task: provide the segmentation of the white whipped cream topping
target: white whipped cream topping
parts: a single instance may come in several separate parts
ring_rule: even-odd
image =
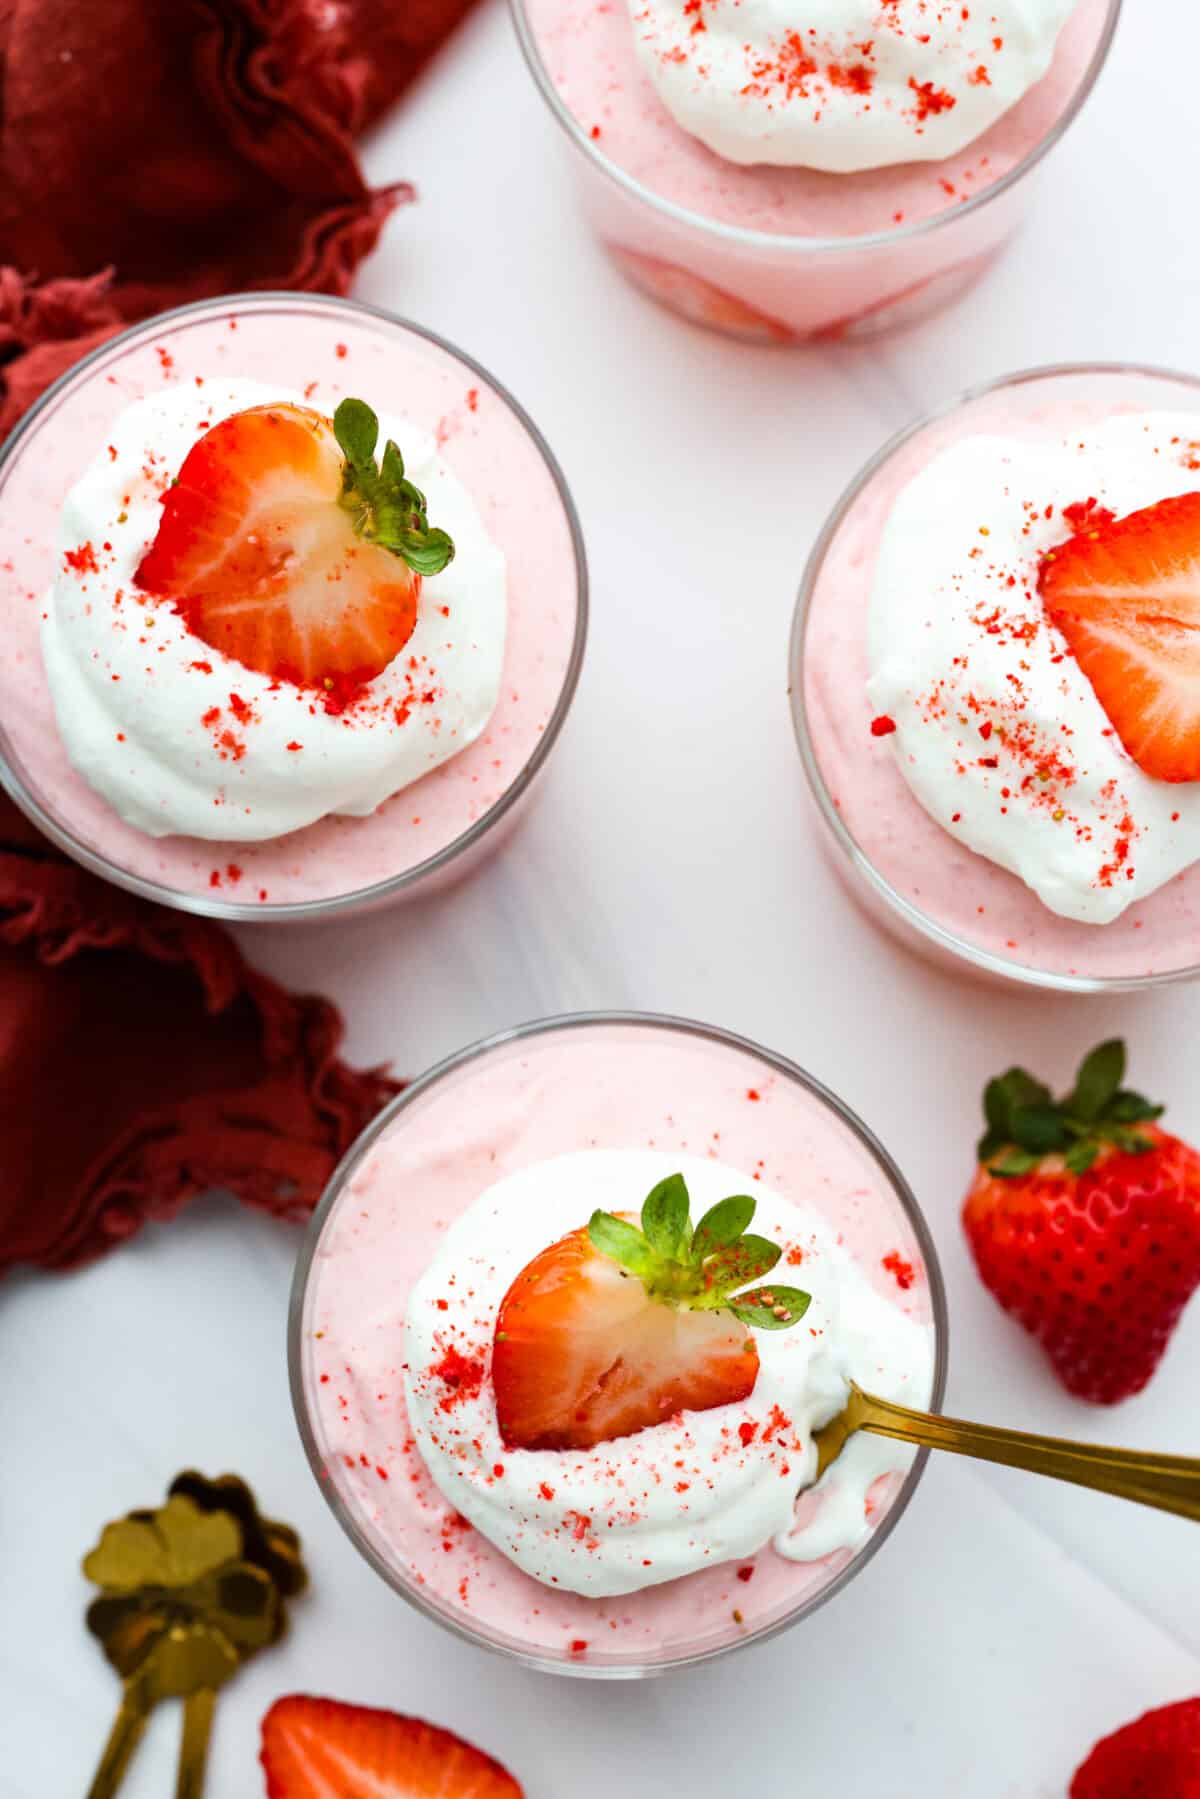
[[[73,765],[128,823],[152,836],[179,834],[226,841],[262,841],[299,829],[329,814],[362,816],[475,741],[498,700],[506,631],[506,575],[503,555],[488,535],[474,501],[439,457],[433,440],[403,421],[381,418],[380,441],[397,440],[410,476],[428,495],[430,519],[453,537],[457,555],[445,572],[423,583],[415,629],[402,653],[365,689],[363,699],[341,716],[327,712],[312,694],[247,668],[191,634],[168,600],[146,602],[132,579],[161,522],[160,496],[202,430],[241,409],[268,402],[306,403],[300,394],[243,380],[209,381],[201,387],[183,384],[129,405],[64,503],[42,637],[44,663],[60,732]]]
[[[915,796],[932,816],[971,849],[1019,876],[1052,911],[1083,923],[1106,924],[1200,858],[1200,784],[1169,784],[1146,775],[1131,759],[1060,633],[1049,622],[1037,591],[1043,554],[1074,534],[1063,510],[1092,500],[1121,517],[1162,499],[1200,489],[1200,416],[1163,413],[1111,417],[1059,441],[1026,441],[991,435],[966,438],[939,454],[898,496],[883,532],[868,615],[869,699],[873,713],[893,718],[897,732],[885,739]]]
[[[940,0],[807,0],[802,8],[793,0],[628,0],[638,53],[665,106],[680,126],[729,162],[796,166],[841,173],[953,156],[982,135],[1041,79],[1051,64],[1058,37],[1077,0],[990,0],[984,7]]]
[[[451,1226],[433,1262],[410,1294],[406,1323],[406,1395],[411,1426],[422,1457],[443,1497],[525,1572],[543,1583],[592,1597],[634,1592],[774,1545],[784,1556],[805,1562],[860,1545],[869,1534],[866,1495],[879,1476],[908,1468],[913,1452],[879,1437],[855,1436],[795,1517],[797,1493],[812,1480],[816,1458],[810,1432],[842,1409],[850,1376],[875,1393],[919,1406],[930,1400],[933,1355],[932,1332],[876,1292],[820,1219],[717,1161],[650,1151],[588,1150],[546,1160],[495,1183]],[[635,1210],[657,1180],[682,1171],[691,1191],[694,1218],[729,1193],[752,1191],[759,1202],[753,1229],[804,1255],[800,1265],[779,1264],[780,1278],[813,1294],[806,1318],[788,1331],[756,1333],[761,1366],[753,1393],[742,1403],[693,1413],[587,1451],[512,1451],[501,1442],[489,1378],[476,1395],[446,1403],[448,1390],[435,1371],[449,1347],[489,1363],[497,1313],[511,1282],[536,1254],[586,1221],[594,1209]]]

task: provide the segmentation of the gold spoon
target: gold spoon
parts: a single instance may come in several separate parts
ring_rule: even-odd
[[[852,1435],[861,1430],[927,1448],[940,1449],[1058,1479],[1200,1521],[1200,1458],[1125,1450],[1044,1437],[1016,1430],[979,1425],[915,1410],[872,1396],[851,1383],[850,1397],[844,1409],[812,1436],[818,1451],[817,1480],[822,1476]]]

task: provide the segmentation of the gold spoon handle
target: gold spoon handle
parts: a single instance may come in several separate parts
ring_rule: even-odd
[[[1200,1521],[1200,1458],[1124,1450],[1043,1437],[1016,1430],[986,1426],[919,1412],[854,1389],[849,1409],[852,1428],[1023,1470],[1092,1489]]]
[[[147,1689],[136,1675],[125,1683],[120,1706],[102,1754],[101,1760],[88,1791],[87,1799],[112,1799],[123,1778],[144,1730],[151,1702]]]
[[[208,1688],[195,1691],[185,1699],[182,1735],[177,1775],[176,1799],[199,1799],[203,1789],[209,1742],[216,1696],[215,1689]]]

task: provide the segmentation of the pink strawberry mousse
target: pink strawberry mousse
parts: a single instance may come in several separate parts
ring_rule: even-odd
[[[1015,176],[1034,163],[1083,101],[1103,61],[1120,0],[1078,0],[1062,28],[1048,72],[979,136],[942,160],[889,160],[885,167],[849,156],[841,173],[814,166],[780,166],[767,142],[761,161],[731,160],[676,123],[636,49],[634,27],[656,42],[657,8],[618,0],[515,0],[535,71],[570,123],[589,164],[583,195],[597,232],[629,276],[659,299],[699,321],[738,335],[778,342],[855,330],[867,332],[932,309],[980,270],[1019,220],[1010,189]],[[697,90],[713,77],[704,63],[718,8],[740,0],[695,0],[686,47],[660,52],[668,62],[687,60]],[[972,96],[931,82],[918,84],[910,118],[914,158],[924,154],[921,137],[943,121],[930,116]],[[874,79],[870,41],[865,59],[849,70],[837,68],[817,96],[841,104],[849,87],[863,83],[861,118],[877,126],[883,109],[866,84]],[[966,77],[976,92],[993,81],[987,61]],[[989,61],[1003,60],[1003,40],[987,39]],[[842,118],[836,127],[853,142],[854,122]],[[781,95],[789,52],[779,51]]]
[[[541,441],[510,399],[475,366],[416,329],[344,301],[263,297],[209,302],[136,329],[101,351],[59,387],[0,458],[0,566],[7,609],[0,665],[0,704],[9,787],[35,814],[38,806],[66,847],[122,882],[148,884],[160,898],[197,909],[269,916],[298,907],[371,899],[381,886],[452,860],[455,875],[497,839],[494,831],[550,748],[573,691],[583,639],[583,564],[569,501]],[[243,382],[303,395],[312,408],[330,415],[345,395],[367,396],[385,418],[408,423],[436,444],[439,457],[467,493],[507,569],[507,621],[498,701],[476,740],[363,817],[331,816],[265,840],[152,836],[124,821],[69,759],[57,726],[39,635],[56,561],[63,502],[133,402]],[[211,678],[212,653],[196,639],[196,720],[225,705]],[[72,570],[102,569],[108,545],[99,531],[94,542],[71,548]],[[412,705],[437,707],[437,682],[413,689]],[[436,577],[424,590],[435,601]]]
[[[701,1562],[701,1520],[726,1469],[748,1453],[773,1454],[727,1407],[680,1418],[586,1453],[495,1449],[488,1320],[475,1346],[473,1310],[487,1309],[467,1266],[452,1272],[440,1252],[448,1229],[499,1183],[579,1150],[710,1161],[743,1170],[746,1189],[795,1207],[795,1235],[780,1272],[814,1288],[814,1320],[830,1280],[819,1245],[851,1262],[864,1309],[897,1321],[886,1329],[920,1341],[926,1389],[942,1316],[940,1280],[912,1202],[857,1127],[790,1068],[739,1040],[655,1019],[598,1018],[538,1025],[461,1056],[412,1090],[322,1208],[297,1275],[291,1348],[293,1389],[310,1456],[327,1497],[357,1543],[400,1591],[441,1621],[489,1645],[557,1666],[633,1671],[731,1647],[796,1617],[847,1578],[895,1520],[920,1470],[862,1478],[855,1545],[794,1560],[770,1541],[756,1553],[613,1596],[587,1597],[567,1584],[606,1591],[597,1566],[618,1567],[620,1529],[637,1528],[635,1492],[662,1454],[689,1456],[687,1478],[651,1486],[652,1500],[679,1520],[655,1541],[676,1565]],[[446,1500],[443,1489],[473,1457],[459,1418],[476,1417],[486,1464],[472,1480],[470,1507],[483,1526],[503,1537],[506,1506],[525,1518],[516,1551],[541,1573],[533,1579]],[[416,1443],[417,1419],[406,1407],[405,1380],[420,1399],[422,1430],[451,1449],[435,1483]],[[790,1420],[772,1419],[784,1464],[801,1465],[806,1449]],[[432,1264],[440,1311],[410,1319],[409,1300]],[[810,1493],[798,1502],[794,1532],[821,1521],[826,1495]],[[443,1359],[427,1369],[408,1365],[406,1348],[429,1337]],[[823,1527],[832,1542],[849,1501],[844,1493]],[[709,1436],[715,1445],[712,1468],[691,1467]],[[593,1488],[584,1519],[572,1497]],[[638,1581],[661,1576],[637,1562]],[[931,1403],[940,1395],[940,1354]]]
[[[1200,863],[1191,859],[1200,829],[1200,797],[1189,784],[1150,783],[1121,753],[1102,714],[1082,720],[1066,707],[1091,696],[1066,647],[1049,644],[1062,697],[1061,754],[1036,759],[1034,797],[1052,794],[1054,828],[1069,832],[1063,857],[1079,854],[1080,894],[1059,902],[1089,905],[1100,922],[1084,922],[1051,909],[1025,879],[960,841],[980,796],[968,788],[977,778],[996,787],[985,825],[999,849],[1007,833],[1043,822],[1018,816],[1029,782],[1008,761],[1021,750],[1021,729],[994,737],[989,715],[969,722],[968,774],[937,817],[918,800],[896,757],[896,719],[869,698],[868,615],[886,533],[901,496],[945,453],[961,445],[966,482],[974,459],[1004,458],[979,492],[979,521],[969,520],[975,546],[943,592],[958,592],[985,570],[978,653],[966,652],[973,681],[984,653],[1008,656],[1017,727],[1047,625],[1027,570],[1007,573],[1008,546],[998,548],[993,509],[1011,492],[1029,520],[1020,533],[1037,550],[1071,535],[1089,509],[1106,502],[1122,515],[1168,492],[1195,489],[1200,390],[1193,381],[1138,370],[1080,368],[1003,381],[906,434],[870,477],[847,495],[808,568],[793,635],[791,681],[797,730],[841,870],[854,870],[854,891],[881,922],[941,958],[977,960],[991,973],[1086,987],[1113,981],[1152,982],[1200,967]],[[1099,820],[1081,826],[1072,781],[1097,762],[1097,744],[1079,747],[1097,726],[1118,772],[1111,805],[1101,799]],[[1112,916],[1153,851],[1162,858],[1161,886]],[[1014,630],[1007,623],[1010,605],[1029,603]],[[916,614],[914,628],[927,639],[935,625]],[[1061,494],[1045,485],[1047,469],[1057,474]],[[942,672],[949,688],[958,680],[950,661]],[[958,525],[942,507],[947,533]],[[1023,788],[1009,797],[999,782]]]

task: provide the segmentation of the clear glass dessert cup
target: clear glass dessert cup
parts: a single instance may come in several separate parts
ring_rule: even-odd
[[[581,205],[597,238],[624,274],[651,297],[693,322],[746,341],[780,344],[869,338],[928,317],[959,297],[984,272],[1025,218],[1035,175],[1089,97],[1107,59],[1120,14],[1122,0],[1101,0],[1103,16],[1091,54],[1057,119],[1014,165],[989,185],[934,214],[856,236],[795,236],[739,226],[689,210],[652,190],[612,160],[566,105],[547,67],[525,0],[510,0],[519,42],[536,85],[569,143]]]
[[[690,1021],[648,1014],[612,1012],[567,1015],[503,1031],[442,1061],[400,1095],[362,1136],[337,1169],[309,1227],[295,1270],[289,1316],[289,1376],[299,1432],[322,1494],[355,1547],[402,1599],[459,1637],[542,1671],[603,1678],[639,1678],[708,1660],[796,1624],[843,1589],[882,1547],[916,1490],[926,1459],[923,1451],[877,1500],[867,1542],[812,1563],[788,1562],[768,1546],[758,1553],[755,1580],[732,1562],[615,1599],[586,1599],[534,1581],[475,1530],[463,1537],[420,1462],[403,1405],[386,1383],[399,1376],[408,1275],[395,1265],[407,1253],[416,1279],[441,1231],[496,1178],[572,1148],[632,1146],[650,1128],[659,1147],[678,1149],[690,1106],[706,1128],[719,1125],[721,1159],[748,1169],[751,1141],[769,1158],[765,1177],[780,1195],[802,1199],[836,1227],[861,1268],[931,1332],[931,1407],[941,1406],[949,1336],[945,1292],[933,1240],[913,1193],[881,1144],[845,1105],[797,1065],[742,1038]],[[454,1157],[466,1162],[459,1193],[449,1192]],[[664,1069],[679,1104],[673,1115],[661,1089]],[[510,1096],[536,1090],[533,1112]],[[375,1427],[392,1435],[388,1448],[369,1439]],[[358,1364],[345,1332],[363,1345]],[[495,1129],[479,1113],[491,1105]],[[396,1356],[390,1370],[372,1359]],[[403,1209],[388,1212],[388,1192]],[[554,1100],[569,1095],[561,1117]]]
[[[796,603],[789,646],[788,683],[793,726],[822,841],[834,868],[869,917],[898,940],[940,966],[1003,986],[1077,994],[1113,994],[1193,979],[1200,975],[1200,867],[1194,866],[1108,924],[1085,924],[1057,916],[1014,875],[965,848],[929,816],[892,763],[871,758],[865,625],[878,536],[896,493],[936,454],[961,438],[991,430],[1045,440],[1118,413],[1165,411],[1200,417],[1200,379],[1170,371],[1127,364],[1067,364],[1024,371],[968,390],[894,435],[862,469],[835,505],[809,556]],[[928,882],[942,859],[954,877],[943,883],[940,908],[900,887]],[[986,927],[978,924],[978,913],[1009,920],[1004,931]],[[843,632],[839,619],[862,619]]]
[[[144,898],[227,922],[303,922],[372,908],[451,885],[492,854],[523,813],[533,784],[559,737],[578,683],[587,635],[588,577],[581,527],[562,471],[533,422],[506,389],[470,357],[426,329],[364,304],[327,296],[266,292],[218,297],[177,308],[133,327],[94,350],[47,389],[0,449],[0,577],[11,610],[6,670],[0,666],[0,784],[42,833],[84,867]],[[62,498],[105,442],[105,427],[130,400],[190,373],[194,366],[296,388],[317,372],[315,406],[367,384],[379,410],[408,416],[428,433],[468,489],[494,464],[519,465],[537,490],[539,544],[526,545],[509,495],[501,496],[509,571],[508,636],[500,701],[481,738],[364,818],[327,818],[284,837],[255,842],[148,836],[125,824],[69,763],[58,735],[36,632],[54,561],[54,530]],[[535,666],[542,689],[519,720],[516,674]],[[405,802],[405,797],[422,796],[423,821]],[[424,415],[419,404],[445,408],[440,418]],[[422,395],[408,412],[408,383]],[[296,336],[304,340],[304,356],[291,352]],[[420,840],[403,828],[425,824]]]

